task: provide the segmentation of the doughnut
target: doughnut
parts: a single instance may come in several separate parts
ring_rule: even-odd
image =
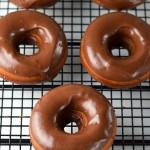
[[[110,87],[115,88],[129,88],[134,87],[138,85],[142,82],[150,77],[150,26],[140,19],[130,14],[126,13],[119,12],[115,12],[101,16],[96,19],[90,24],[85,33],[82,39],[80,50],[80,55],[82,64],[92,77],[96,80]],[[129,56],[124,58],[118,57],[113,56],[112,51],[114,48],[118,48],[120,47],[126,48],[129,52]]]
[[[8,0],[11,2],[15,5],[20,7],[27,8],[38,8],[50,6],[54,5],[55,3],[59,1],[60,0]]]
[[[136,6],[141,4],[145,2],[145,0],[91,0],[94,2],[106,8],[110,9],[121,10],[131,8],[137,7]]]
[[[0,19],[0,77],[12,82],[19,84],[35,84],[51,80],[55,77],[63,66],[66,60],[67,54],[67,44],[66,39],[64,33],[58,24],[54,20],[47,16],[39,12],[33,11],[23,10],[25,11],[19,11],[11,13]],[[36,44],[39,48],[38,52],[32,55],[24,55],[19,52],[19,44]]]
[[[72,84],[73,85],[66,85],[60,86],[52,90],[42,97],[36,104],[31,113],[29,129],[30,137],[33,147],[37,150],[108,150],[112,144],[116,134],[116,130],[117,126],[115,113],[113,108],[109,102],[104,96],[94,89],[88,86]],[[65,133],[64,128],[69,122],[75,122],[80,130],[73,134]]]

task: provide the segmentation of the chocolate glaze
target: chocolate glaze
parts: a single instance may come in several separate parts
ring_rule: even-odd
[[[8,14],[8,15],[0,19],[0,76],[5,79],[16,83],[23,84],[29,84],[38,83],[53,79],[58,73],[64,64],[67,56],[67,44],[66,39],[64,33],[58,24],[54,20],[47,16],[41,13],[33,11],[29,11],[25,10],[26,11],[20,11]],[[29,44],[33,43],[38,44],[39,50],[36,54],[30,55],[24,55],[19,53],[19,49],[18,47],[20,43],[27,43]]]
[[[17,6],[25,8],[37,8],[51,6],[55,4],[55,3],[59,1],[60,0],[8,0]]]
[[[85,68],[86,68],[93,78],[102,83],[107,85],[107,86],[119,88],[126,88],[133,87],[139,84],[143,81],[150,77],[150,26],[140,19],[130,14],[118,12],[104,15],[94,20],[89,26],[82,40],[80,54],[82,62]],[[114,57],[111,52],[111,49],[115,48],[121,46],[127,48],[130,52],[130,56],[125,58]]]
[[[141,4],[145,2],[145,0],[91,0],[94,2],[100,5],[109,9],[123,10],[124,9],[132,8],[136,7],[136,6]]]
[[[51,150],[108,150],[112,144],[115,137],[116,131],[116,117],[113,108],[107,99],[101,94],[95,90],[87,86],[79,85],[64,85],[59,87],[52,90],[42,97],[37,103],[32,112],[30,120],[30,126],[29,128],[30,132],[30,136],[33,147],[37,150],[44,150],[42,149]],[[76,122],[79,128],[79,132],[73,134],[69,134],[64,132],[64,128],[67,124],[71,122],[71,121]]]

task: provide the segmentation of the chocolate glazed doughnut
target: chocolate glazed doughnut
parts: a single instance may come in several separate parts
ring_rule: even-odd
[[[55,3],[59,1],[60,0],[8,0],[17,6],[25,8],[38,8],[42,7],[51,6],[55,4]]]
[[[35,106],[32,112],[30,120],[30,126],[29,128],[30,132],[30,136],[33,147],[37,150],[45,150],[43,149],[50,150],[108,150],[112,144],[115,137],[117,125],[116,122],[116,117],[113,108],[107,99],[101,94],[92,88],[87,86],[79,85],[65,85],[54,89],[49,92],[40,99]],[[64,127],[71,122],[76,122],[79,128],[79,132],[71,134],[64,132]]]
[[[109,9],[123,10],[124,9],[132,8],[136,7],[136,6],[141,4],[145,2],[145,0],[91,0],[94,2],[100,5]]]
[[[32,84],[44,82],[53,79],[58,73],[64,64],[67,56],[67,44],[66,39],[64,33],[58,24],[54,20],[47,16],[41,13],[33,11],[29,11],[25,10],[26,11],[20,11],[8,14],[8,15],[0,19],[0,76],[7,80],[20,84]],[[35,44],[39,46],[39,51],[32,55],[24,55],[19,53],[19,44]]]
[[[110,87],[121,88],[128,88],[136,86],[142,82],[150,77],[150,26],[140,19],[130,14],[118,12],[116,13],[112,13],[101,16],[94,20],[89,26],[82,40],[80,54],[82,63],[92,77],[96,80]],[[111,50],[115,48],[121,47],[121,46],[129,50],[129,57],[122,58],[114,57]]]

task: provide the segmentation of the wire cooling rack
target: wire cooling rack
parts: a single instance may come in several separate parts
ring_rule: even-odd
[[[89,0],[62,0],[52,7],[41,9],[37,9],[37,10],[50,16],[56,20],[62,27],[65,32],[68,42],[68,57],[66,63],[63,68],[58,75],[53,81],[47,82],[43,84],[33,85],[34,86],[29,85],[23,86],[10,83],[1,79],[0,82],[0,150],[34,150],[30,142],[28,128],[31,111],[33,107],[37,101],[43,94],[56,87],[60,85],[67,84],[76,83],[80,84],[89,85],[101,92],[108,98],[114,107],[116,111],[118,124],[117,135],[113,145],[111,148],[113,150],[150,150],[150,79],[141,84],[140,86],[130,89],[121,90],[111,89],[97,82],[93,79],[90,76],[82,66],[80,60],[79,56],[80,42],[81,38],[90,22],[98,16],[111,12],[112,12],[97,5],[93,3]],[[150,24],[150,2],[146,2],[145,4],[139,6],[135,9],[124,11],[139,17],[145,21]],[[6,0],[0,0],[0,18],[11,12],[20,10]],[[39,49],[35,46],[27,45],[20,45],[20,53],[27,54],[31,54],[35,53]],[[65,128],[66,132],[73,133],[77,131],[78,129],[74,123],[71,123]],[[128,55],[126,51],[121,49],[115,49],[112,53],[116,56],[124,56]]]

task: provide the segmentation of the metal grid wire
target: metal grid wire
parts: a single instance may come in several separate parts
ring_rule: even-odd
[[[73,83],[77,83],[91,86],[104,94],[110,101],[114,107],[116,111],[118,124],[117,135],[114,143],[110,150],[150,150],[150,80],[146,81],[139,86],[131,89],[127,89],[123,90],[112,89],[100,84],[90,77],[86,70],[82,66],[80,60],[79,54],[80,42],[81,38],[90,22],[98,16],[108,13],[113,11],[105,9],[93,3],[89,0],[62,0],[52,7],[41,9],[37,9],[37,10],[50,16],[56,20],[62,27],[65,32],[68,42],[68,57],[65,65],[56,78],[52,81],[41,84],[31,86],[29,85],[23,86],[10,83],[1,79],[0,82],[0,150],[34,150],[30,142],[28,128],[30,116],[33,107],[37,101],[43,94],[56,87],[60,85]],[[139,6],[135,9],[124,11],[139,17],[145,21],[150,24],[150,2],[146,2],[145,4]],[[15,11],[20,10],[6,0],[0,0],[0,17],[4,16],[9,13]],[[20,52],[26,54],[33,54],[37,50],[37,46],[25,45],[20,45]],[[76,132],[77,128],[75,124],[71,123],[64,129],[71,133]],[[129,55],[124,50],[116,49],[112,52],[117,56],[122,56]]]

